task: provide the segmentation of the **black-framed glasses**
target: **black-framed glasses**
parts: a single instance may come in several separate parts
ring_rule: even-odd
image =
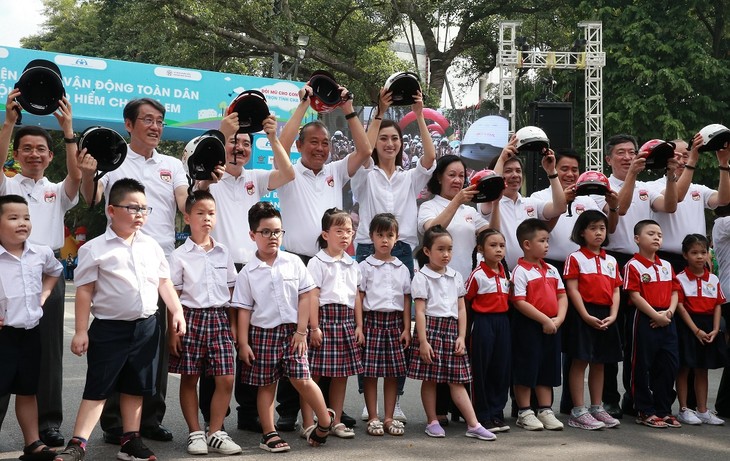
[[[134,205],[114,205],[113,203],[112,207],[122,208],[126,209],[127,213],[132,215],[141,214],[145,216],[151,214],[152,210],[152,207],[142,207]]]
[[[254,233],[256,233],[260,234],[264,238],[272,238],[270,237],[278,238],[284,235],[286,231],[281,229],[277,230],[264,229],[259,231],[254,231]]]

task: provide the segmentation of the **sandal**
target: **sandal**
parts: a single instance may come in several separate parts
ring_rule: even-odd
[[[384,436],[384,430],[383,423],[378,419],[374,419],[369,421],[367,427],[367,434],[373,436]]]
[[[51,461],[55,459],[57,453],[44,444],[40,439],[23,448],[23,454],[19,458],[20,460],[27,461]]]
[[[330,417],[330,424],[327,426],[321,426],[318,422],[312,431],[307,435],[307,441],[309,445],[314,447],[322,445],[326,443],[328,435],[333,427],[334,423],[334,419],[336,415],[333,409],[327,409],[328,413]],[[319,431],[325,435],[320,435],[317,433]]]
[[[301,426],[300,432],[299,434],[301,438],[307,440],[310,434],[315,430],[316,426],[316,424],[314,424],[310,426],[305,428]]]
[[[667,428],[668,426],[666,422],[661,418],[656,415],[645,415],[640,413],[636,420],[636,424],[642,424],[649,427],[658,428]]]
[[[276,431],[274,431],[263,435],[260,443],[259,447],[264,450],[272,453],[276,453],[288,451],[291,449],[287,442],[282,439]],[[270,440],[276,438],[279,440]]]
[[[395,420],[386,420],[384,424],[384,428],[390,435],[395,436],[402,436],[405,432],[404,425],[401,421]]]
[[[353,429],[348,427],[343,423],[339,423],[334,426],[331,430],[335,436],[345,439],[355,438],[355,433]]]

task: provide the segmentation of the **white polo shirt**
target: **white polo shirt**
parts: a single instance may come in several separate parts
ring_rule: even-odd
[[[461,204],[455,213],[447,228],[452,237],[453,245],[452,259],[449,266],[455,269],[465,281],[472,272],[472,259],[473,251],[476,245],[476,235],[479,229],[489,225],[488,221],[472,206]],[[418,211],[418,228],[421,235],[425,232],[425,223],[439,216],[451,201],[437,194],[432,199],[422,203]]]
[[[656,212],[652,210],[652,218],[661,226],[663,237],[661,250],[681,255],[681,242],[687,234],[697,233],[703,235],[707,235],[705,215],[705,209],[710,209],[709,200],[715,191],[703,185],[692,183],[682,201],[678,202],[676,211],[672,213]],[[666,176],[665,176],[647,184],[658,193],[663,193],[666,186]]]
[[[715,220],[712,231],[712,240],[715,253],[719,268],[718,274],[720,281],[723,293],[730,293],[730,216],[726,217],[719,217]]]
[[[216,200],[217,223],[211,233],[215,240],[224,244],[231,253],[235,263],[246,264],[256,250],[255,242],[249,236],[248,212],[250,208],[269,192],[267,188],[272,171],[262,170],[248,170],[244,169],[239,177],[235,177],[225,172],[219,182],[210,185],[209,190]]]
[[[570,204],[572,217],[568,215],[567,211],[560,216],[555,226],[550,234],[549,248],[547,258],[557,261],[565,261],[569,255],[579,249],[579,245],[570,240],[575,223],[577,219],[584,211],[591,210],[600,210],[597,204],[593,198],[586,196],[576,196],[574,201]],[[552,190],[550,187],[533,193],[530,197],[547,202],[552,200]]]
[[[372,255],[359,263],[362,279],[360,285],[360,291],[365,293],[363,304],[363,311],[392,312],[403,312],[404,306],[405,294],[410,294],[411,290],[410,274],[407,268],[398,258],[394,258],[390,261],[379,260]]]
[[[170,279],[170,268],[161,247],[153,238],[140,232],[136,232],[131,245],[117,235],[109,226],[105,233],[89,241],[78,249],[78,266],[75,270],[74,281],[76,287],[95,282],[91,311],[95,318],[109,320],[121,320],[130,321],[148,317],[156,314],[160,279]]]
[[[307,266],[316,286],[320,289],[319,306],[330,304],[342,304],[354,309],[355,301],[361,281],[361,276],[358,265],[349,255],[345,254],[337,260],[321,249],[309,262]]]
[[[360,168],[352,179],[352,190],[359,204],[359,214],[362,225],[358,227],[355,239],[355,244],[368,244],[372,243],[369,236],[369,225],[374,216],[379,213],[392,213],[397,219],[399,226],[399,240],[408,243],[413,251],[418,244],[417,221],[417,198],[428,182],[435,168],[435,161],[430,169],[424,168],[420,158],[415,169],[404,170],[398,165],[390,179],[381,168],[373,164],[371,159],[369,168]]]
[[[303,294],[316,288],[311,276],[298,256],[279,250],[272,267],[258,259],[255,254],[244,268],[238,274],[231,303],[232,307],[251,310],[251,325],[261,328],[271,329],[283,324],[298,324],[298,317],[299,295]]]
[[[181,291],[180,302],[185,307],[198,309],[203,308],[228,306],[231,295],[229,289],[234,287],[237,275],[232,257],[225,246],[211,239],[213,246],[210,250],[206,251],[189,238],[171,254],[169,263],[172,282],[176,290]]]
[[[450,317],[458,319],[458,299],[465,296],[466,292],[463,279],[460,274],[452,268],[447,266],[445,273],[441,274],[434,271],[427,266],[423,266],[419,271],[415,273],[411,286],[412,299],[422,299],[426,301],[426,315],[433,317]]]
[[[31,329],[37,326],[43,314],[43,310],[41,306],[42,282],[43,274],[58,278],[63,270],[61,263],[55,258],[52,250],[47,245],[38,245],[26,242],[20,259],[8,251],[0,244],[0,305],[0,317],[4,317],[4,326],[27,329]]]
[[[632,198],[631,204],[625,215],[620,216],[615,232],[609,235],[609,244],[604,249],[610,250],[629,255],[631,255],[638,251],[638,247],[634,241],[634,233],[633,229],[636,223],[642,220],[648,219],[652,219],[651,205],[661,194],[658,193],[645,182],[636,181]],[[618,179],[613,174],[608,178],[612,190],[618,193],[623,186],[624,181]],[[597,196],[592,196],[601,210],[606,205],[605,197]]]
[[[145,187],[145,193],[148,206],[152,207],[153,211],[148,217],[142,231],[156,240],[163,249],[166,256],[170,255],[174,249],[175,239],[175,217],[178,210],[174,191],[179,187],[188,187],[187,178],[180,160],[171,156],[160,154],[155,150],[152,156],[148,159],[136,153],[128,146],[127,155],[124,161],[118,169],[108,173],[99,180],[104,189],[105,204],[108,205],[109,193],[114,182],[123,178],[131,178],[140,181]]]
[[[523,197],[518,193],[517,199],[514,201],[508,197],[503,196],[500,201],[500,223],[501,231],[505,238],[506,243],[505,252],[505,261],[508,265],[509,269],[512,270],[516,267],[518,259],[524,255],[516,236],[516,230],[520,223],[526,219],[533,218],[544,220],[543,210],[546,202],[530,197]],[[488,215],[484,217],[489,221],[492,217]]]
[[[294,164],[295,179],[277,189],[282,215],[283,227],[289,231],[284,235],[283,246],[287,251],[311,257],[317,253],[317,238],[322,232],[321,218],[326,210],[333,207],[342,208],[343,204],[342,195],[342,188],[350,179],[348,172],[348,154],[346,158],[324,165],[322,170],[317,174],[303,165],[301,160]]]
[[[13,178],[6,178],[0,185],[0,195],[17,194],[28,201],[29,210],[33,226],[29,241],[35,244],[48,246],[53,250],[59,250],[64,245],[64,217],[66,212],[77,204],[79,199],[78,190],[71,199],[65,193],[63,181],[59,183],[52,183],[45,177],[37,181],[17,173]]]

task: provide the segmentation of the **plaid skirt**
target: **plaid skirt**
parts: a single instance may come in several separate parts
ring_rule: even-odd
[[[403,322],[403,312],[388,312],[366,311],[364,315],[364,326],[365,346],[362,354],[363,376],[368,378],[387,377],[403,377],[408,373],[404,348],[399,339],[402,332]]]
[[[242,362],[241,375],[241,381],[245,384],[256,386],[265,386],[275,383],[282,377],[304,380],[309,379],[310,375],[307,354],[298,355],[293,352],[291,341],[297,326],[296,324],[282,324],[272,328],[262,328],[251,325],[249,329],[249,344],[252,349],[255,358],[250,367]]]
[[[309,361],[311,374],[315,376],[334,377],[346,377],[358,374],[363,372],[360,347],[356,344],[354,310],[345,305],[337,304],[327,304],[320,307],[319,327],[322,331],[322,342],[319,348],[309,348]]]
[[[420,342],[417,331],[414,335],[411,347],[411,356],[407,378],[426,381],[433,381],[439,383],[467,383],[472,381],[472,377],[468,354],[458,356],[454,353],[455,343],[458,336],[458,320],[451,317],[433,317],[426,315],[426,338],[434,353],[432,364],[427,364],[421,360],[419,352]]]
[[[202,371],[203,360],[205,360],[207,376],[235,375],[234,356],[234,344],[227,312],[227,308],[219,307],[192,309],[184,307],[183,311],[187,327],[187,333],[181,337],[182,351],[178,358],[170,354],[168,369],[169,373],[177,373],[187,375],[200,375]]]

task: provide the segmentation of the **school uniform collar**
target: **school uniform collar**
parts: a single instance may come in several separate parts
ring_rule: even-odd
[[[689,268],[686,268],[683,272],[685,273],[689,281],[692,281],[701,280],[706,282],[709,281],[710,275],[710,271],[706,268],[705,267],[703,274],[700,276],[695,275]]]
[[[277,253],[276,259],[274,261],[271,265],[259,259],[255,251],[250,260],[243,268],[243,270],[247,270],[248,272],[252,272],[256,269],[260,267],[273,267],[280,258],[281,251],[280,249]]]
[[[436,272],[427,266],[423,266],[419,271],[419,272],[428,277],[432,279],[438,279],[442,277],[442,276],[446,276],[452,278],[456,275],[456,271],[447,265],[446,269],[444,273],[440,273]]]
[[[117,239],[121,242],[126,244],[125,240],[118,236],[112,229],[111,225],[109,225],[106,229],[104,236],[105,236],[105,240],[109,241]],[[132,243],[136,242],[140,237],[140,232],[135,232],[132,241]]]
[[[201,251],[206,252],[200,246],[191,239],[191,237],[187,237],[185,241],[181,246],[188,252],[197,251]],[[219,251],[219,246],[211,236],[210,238],[212,245],[210,250],[211,252],[215,251]]]
[[[518,260],[518,265],[523,267],[528,270],[535,269],[539,270],[539,271],[543,272],[547,270],[547,263],[542,259],[539,260],[538,263],[532,263],[527,261],[521,256]]]
[[[325,250],[323,248],[314,256],[324,262],[329,263],[342,263],[348,266],[354,264],[354,260],[346,253],[343,254],[342,258],[336,259],[327,254]]]
[[[636,260],[643,265],[648,268],[653,266],[654,265],[658,266],[662,266],[662,262],[660,258],[655,254],[654,261],[652,261],[644,257],[638,253],[635,253],[633,257]]]
[[[385,264],[389,264],[393,265],[396,267],[402,266],[400,265],[404,264],[397,258],[393,258],[393,260],[389,261],[385,261],[375,258],[375,255],[371,255],[366,258],[366,262],[371,265],[374,266],[381,266]]]
[[[496,277],[505,278],[506,274],[505,273],[504,266],[500,263],[498,272],[496,272],[489,266],[483,261],[480,261],[480,268],[484,271],[487,276],[492,278]]]
[[[24,243],[22,255],[24,256],[27,253],[37,253],[37,252],[33,246],[26,240]],[[4,246],[0,245],[0,255],[7,253],[8,254],[14,257],[16,257],[15,256],[8,252]]]
[[[597,256],[601,258],[602,259],[606,259],[607,254],[605,250],[606,249],[601,248],[599,254],[597,254],[585,247],[580,247],[580,252],[587,258],[594,258]]]

